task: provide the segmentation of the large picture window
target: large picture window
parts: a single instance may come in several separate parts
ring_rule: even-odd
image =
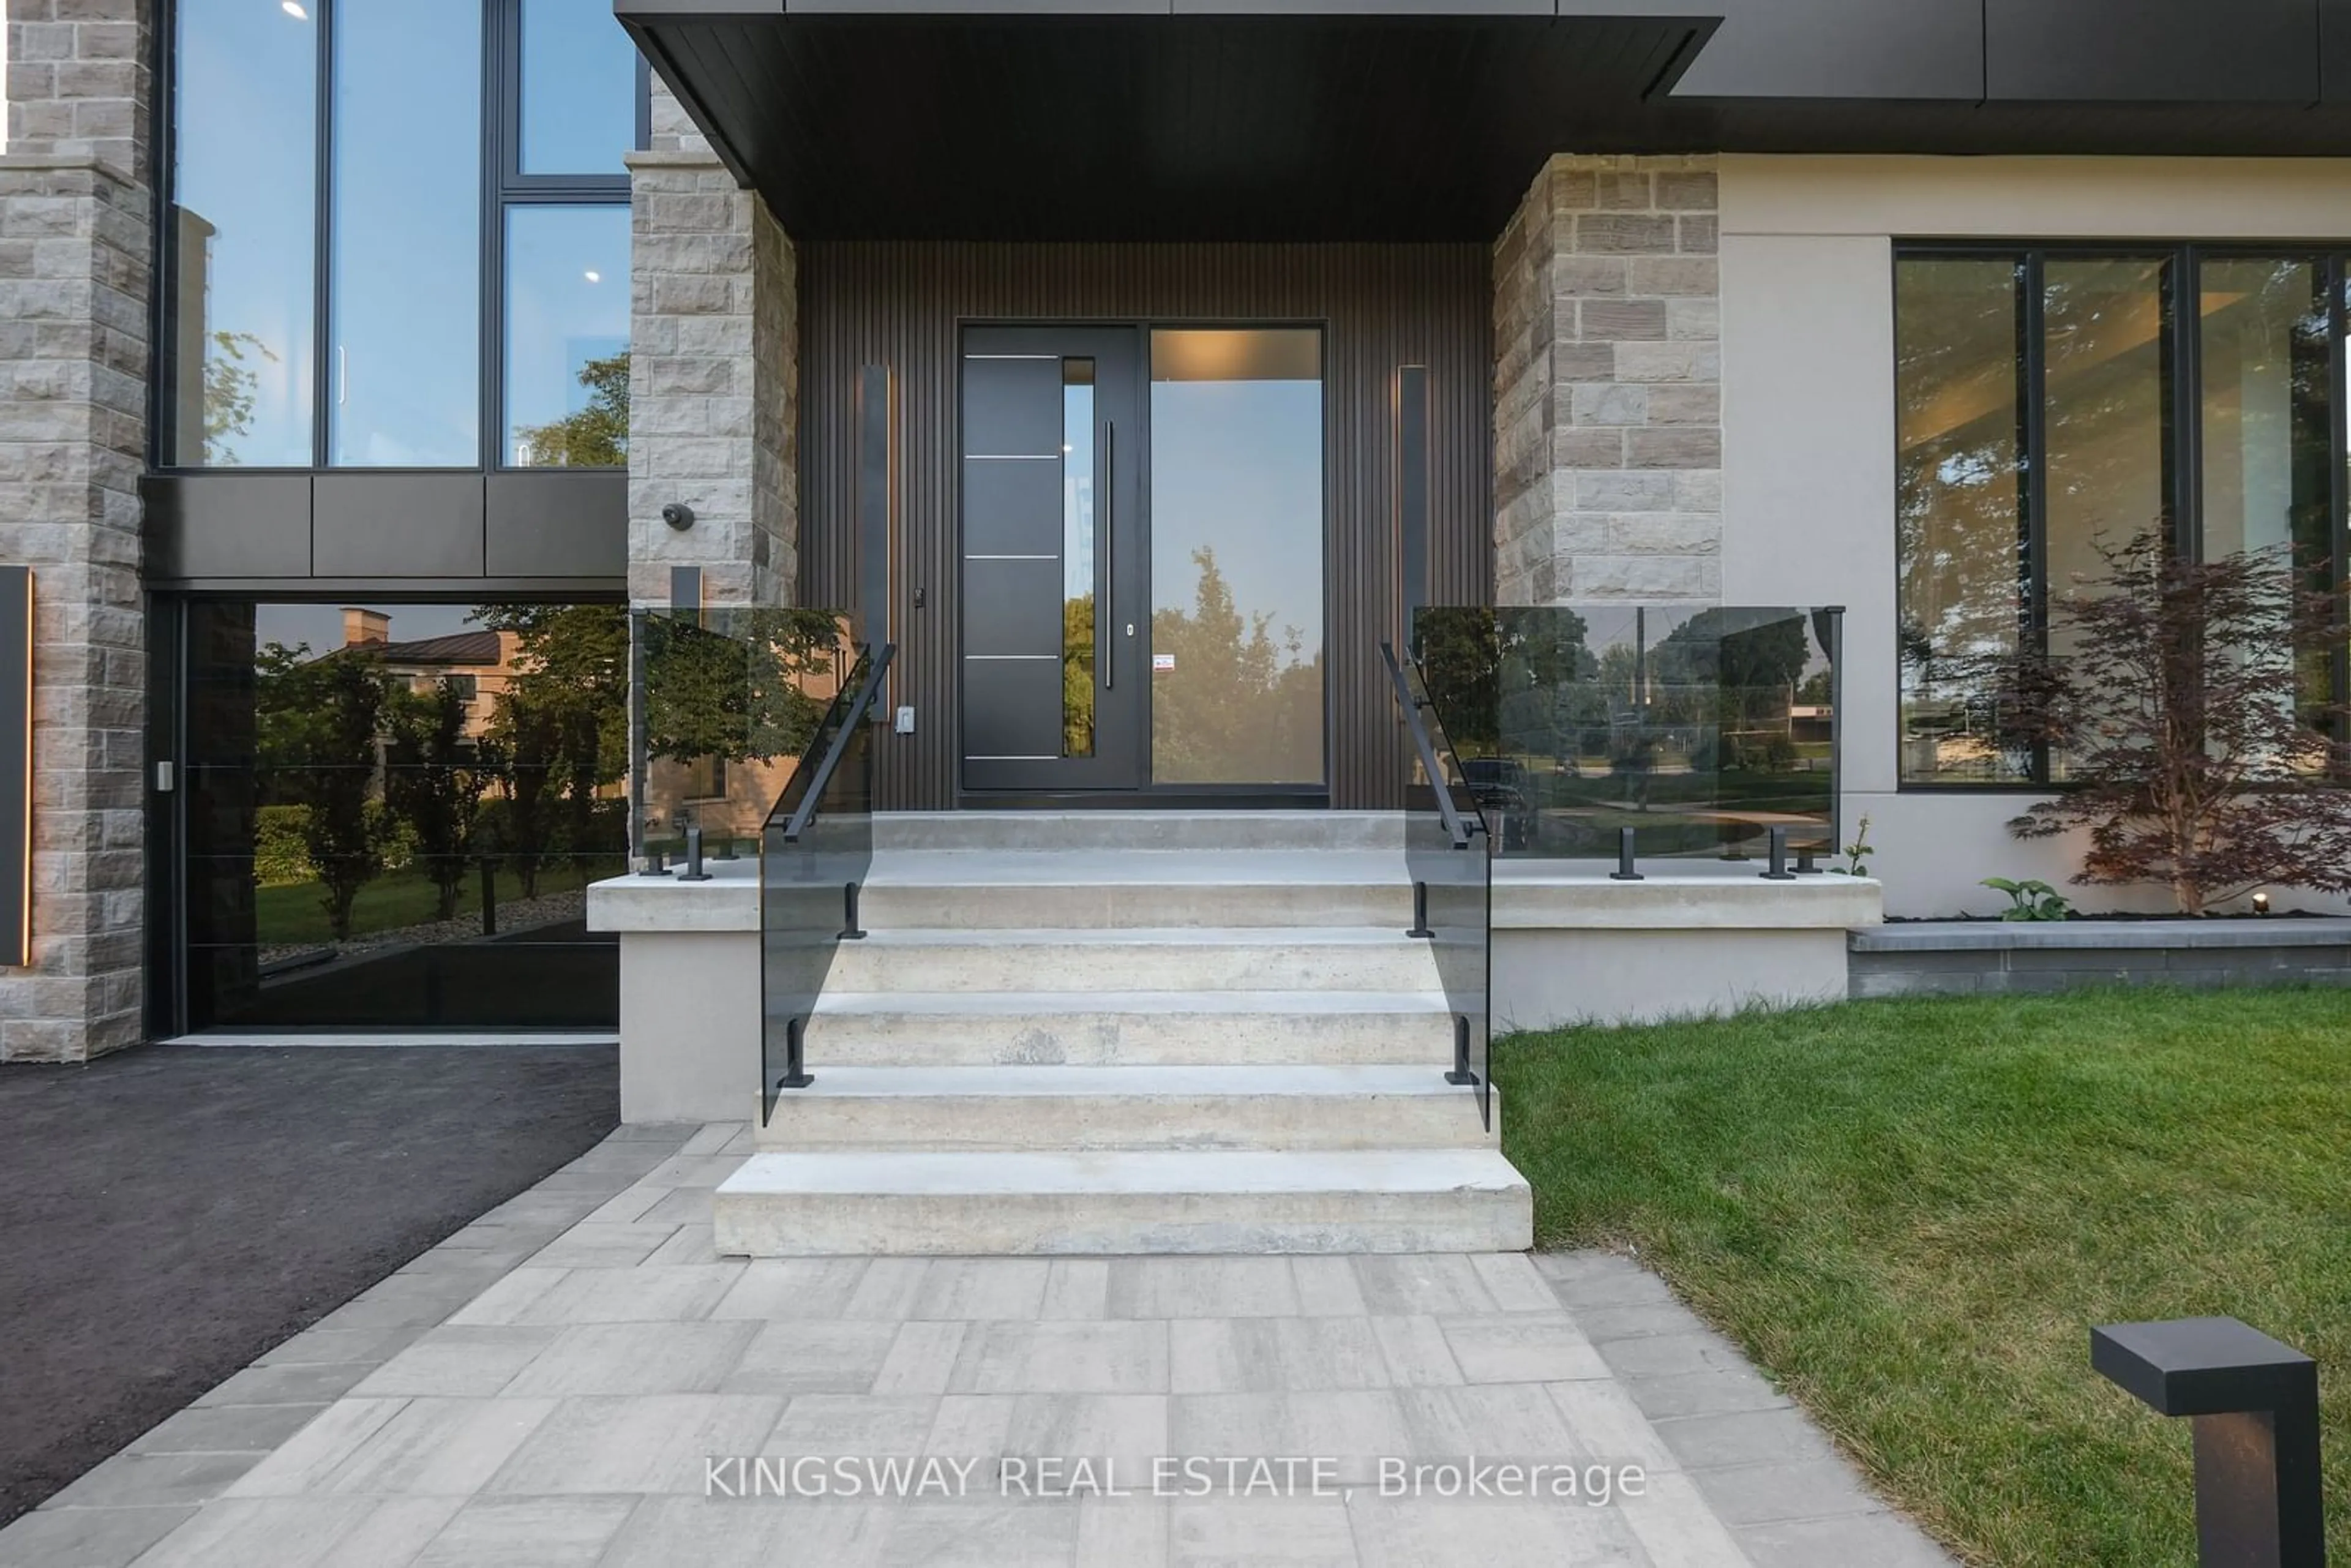
[[[168,217],[158,243],[164,295],[154,460],[162,467],[430,467],[617,465],[625,462],[629,180],[621,158],[645,139],[647,78],[606,0],[308,0],[282,5],[183,0],[174,10]]]
[[[2047,613],[2051,597],[2102,572],[2100,548],[2156,527],[2184,550],[2206,557],[2283,546],[2328,586],[2340,582],[2346,461],[2336,408],[2342,374],[2343,257],[2331,254],[2187,246],[2105,248],[1905,247],[1896,257],[1897,530],[1901,780],[1906,784],[2037,787],[2064,780],[2067,761],[2010,724],[1994,673],[2003,658],[2043,651],[2063,658],[2064,629]]]

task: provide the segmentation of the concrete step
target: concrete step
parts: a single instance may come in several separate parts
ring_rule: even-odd
[[[1531,1244],[1531,1194],[1525,1180],[1493,1149],[1395,1151],[1029,1153],[821,1152],[756,1154],[716,1191],[716,1250],[728,1256],[1432,1252],[1527,1249]]]
[[[1396,1149],[1498,1146],[1468,1090],[1447,1083],[1437,1063],[1422,1066],[998,1066],[933,1068],[823,1067],[808,1088],[784,1092],[757,1138],[762,1147],[782,1149],[1000,1150],[1209,1149]]]
[[[991,1063],[1099,1065],[1447,1064],[1453,1050],[1451,1013],[1437,991],[1298,991],[1294,990],[985,992],[934,991],[847,992],[827,988],[806,1033],[811,1066],[978,1066]]]
[[[862,915],[868,927],[964,928],[1299,926],[1408,927],[1412,913],[1410,877],[1401,851],[1217,850],[907,851],[878,852],[862,891]]]
[[[1008,993],[1102,990],[1234,990],[1238,989],[1430,990],[1441,988],[1429,944],[1405,937],[1401,927],[1123,927],[1109,929],[1018,928],[978,930],[889,928],[869,919],[866,939],[841,944],[826,978],[825,992],[911,989]]]
[[[1162,811],[1101,810],[1079,811],[881,812],[872,819],[875,852],[925,851],[1403,850],[1404,815],[1394,812],[1303,810]]]

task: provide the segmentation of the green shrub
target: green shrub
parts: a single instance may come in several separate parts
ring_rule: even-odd
[[[256,813],[254,870],[256,882],[263,886],[290,885],[316,880],[316,872],[309,860],[305,837],[310,809],[301,805],[260,806]]]

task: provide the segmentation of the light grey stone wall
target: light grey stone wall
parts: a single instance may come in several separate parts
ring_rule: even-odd
[[[140,476],[144,465],[151,251],[147,152],[149,11],[141,0],[7,0],[10,152],[0,160],[0,559],[35,570],[35,786],[31,967],[0,970],[0,1060],[79,1061],[133,1043],[142,1036],[145,648],[140,580]]]
[[[789,603],[797,577],[798,359],[794,248],[757,193],[740,189],[656,80],[653,150],[631,156],[633,224],[630,464],[630,595],[640,602],[666,601],[673,566],[701,567],[705,603]],[[696,517],[689,530],[674,530],[662,520],[662,508],[674,502],[689,506]]]
[[[1545,165],[1495,246],[1497,596],[1506,605],[1596,600],[1712,601],[1720,595],[1721,484],[1721,376],[1717,174],[1711,158],[1559,155]]]

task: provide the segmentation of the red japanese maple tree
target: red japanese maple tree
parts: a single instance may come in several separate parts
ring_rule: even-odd
[[[2091,843],[2077,884],[2166,883],[2184,915],[2265,886],[2351,893],[2351,771],[2335,669],[2346,636],[2332,594],[2309,586],[2313,574],[2280,548],[2191,561],[2149,528],[2119,544],[2099,542],[2105,570],[2080,581],[2051,605],[2059,654],[2011,686],[2026,706],[2025,721],[2064,759],[2067,793],[2035,806],[2009,825],[2019,838],[2044,838],[2086,827]]]

